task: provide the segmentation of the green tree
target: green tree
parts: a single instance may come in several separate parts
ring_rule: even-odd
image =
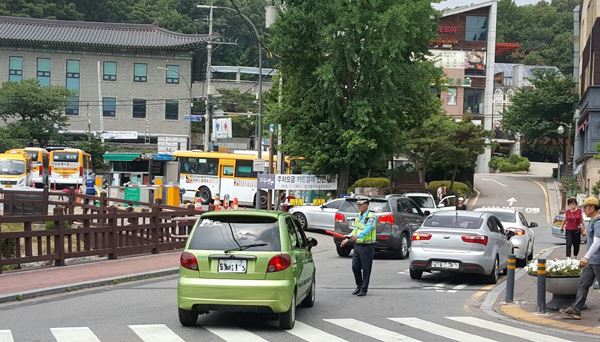
[[[103,155],[110,150],[109,146],[103,142],[99,137],[93,134],[88,133],[80,140],[75,142],[77,148],[84,150],[92,156],[93,169],[96,171],[106,169],[106,165],[104,162]]]
[[[521,133],[523,138],[530,143],[545,143],[551,141],[563,151],[568,139],[567,134],[559,134],[556,129],[562,124],[570,124],[579,98],[575,90],[574,83],[570,77],[564,77],[556,73],[537,73],[535,78],[532,82],[533,87],[520,89],[512,99],[513,103],[503,117],[503,126],[510,131]]]
[[[257,119],[256,114],[258,111],[258,107],[256,99],[253,93],[241,93],[239,89],[218,89],[219,96],[214,99],[215,110],[219,110],[232,113],[254,113],[251,115],[232,115],[232,133],[233,137],[249,137],[255,134],[256,121]]]
[[[59,132],[66,127],[68,119],[64,113],[68,98],[72,94],[65,87],[57,86],[42,86],[35,80],[30,79],[19,82],[5,82],[0,89],[0,118],[7,123],[7,129],[13,137],[21,139],[27,145],[47,146],[50,140],[59,141],[63,138]]]
[[[272,49],[280,59],[278,68],[284,76],[284,109],[273,118],[283,125],[286,151],[290,154],[305,157],[306,168],[315,173],[339,174],[338,191],[346,191],[351,175],[359,176],[393,156],[398,149],[396,140],[403,130],[421,123],[431,112],[434,103],[439,107],[430,90],[431,85],[439,76],[438,72],[426,58],[429,40],[436,36],[436,14],[428,0],[376,0],[364,2],[305,0],[287,1],[287,11],[281,15],[272,32]]]

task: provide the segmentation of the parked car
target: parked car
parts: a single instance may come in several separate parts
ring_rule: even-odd
[[[177,298],[180,323],[185,326],[195,326],[199,314],[211,311],[247,311],[273,313],[278,314],[279,327],[283,329],[292,329],[295,322],[295,311],[298,303],[305,307],[312,307],[315,301],[315,276],[316,270],[311,251],[318,242],[313,238],[307,238],[292,215],[282,212],[248,211],[217,211],[203,214],[194,227],[187,241],[180,259],[180,272],[177,290]]]
[[[393,253],[396,257],[403,259],[407,258],[409,254],[410,242],[410,236],[421,224],[427,215],[421,211],[416,203],[411,199],[407,197],[388,197],[386,198],[372,198],[369,205],[369,209],[375,216],[377,220],[376,228],[377,232],[377,240],[375,244],[376,251],[385,251]],[[351,233],[358,210],[356,203],[356,198],[346,198],[338,211],[335,215],[335,232],[346,235]],[[351,244],[344,247],[340,246],[342,238],[334,238],[337,252],[339,256],[348,256],[353,248]]]
[[[533,229],[539,225],[535,222],[529,223],[522,212],[520,210],[499,208],[477,208],[475,211],[490,213],[498,218],[501,222],[505,230],[513,231],[516,235],[510,239],[513,250],[511,251],[516,255],[518,266],[525,266],[528,260],[532,260],[533,256],[535,237],[535,233]]]
[[[421,279],[423,272],[440,271],[463,273],[471,273],[484,275],[487,283],[495,284],[498,280],[500,269],[506,272],[508,256],[511,252],[512,246],[509,240],[515,232],[505,230],[498,218],[488,213],[469,211],[440,211],[433,214],[426,219],[420,229],[413,233],[409,267],[409,271],[411,279]]]
[[[340,207],[344,202],[343,198],[332,200],[320,206],[308,205],[296,206],[292,207],[289,211],[299,222],[303,230],[312,229],[334,229],[334,222],[335,214]]]
[[[565,232],[560,229],[565,218],[565,214],[559,214],[555,216],[554,217],[552,227],[552,235],[559,238],[564,239],[566,239],[566,235]],[[587,229],[589,223],[590,223],[591,219],[583,214],[584,223]],[[587,235],[581,237],[581,243],[586,245],[587,241]]]

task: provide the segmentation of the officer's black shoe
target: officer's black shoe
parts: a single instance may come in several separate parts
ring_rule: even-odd
[[[356,295],[359,296],[366,296],[367,292],[362,290]]]
[[[356,295],[360,293],[358,292],[361,292],[360,288],[356,288],[352,293],[352,295]]]

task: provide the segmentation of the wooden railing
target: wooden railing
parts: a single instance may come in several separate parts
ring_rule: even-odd
[[[65,259],[91,256],[106,256],[110,259],[115,259],[121,256],[150,253],[155,254],[162,251],[182,248],[186,241],[180,237],[189,235],[198,214],[193,207],[180,208],[108,198],[104,195],[96,197],[73,193],[52,192],[45,189],[39,193],[47,193],[47,206],[53,206],[51,214],[30,214],[10,216],[0,216],[0,273],[5,266],[17,267],[22,264],[36,262],[47,262],[59,266],[65,265]],[[6,200],[15,194],[8,191],[0,191],[3,197],[0,201],[6,206]],[[116,203],[127,204],[127,208],[116,208]],[[76,208],[81,208],[80,214]]]

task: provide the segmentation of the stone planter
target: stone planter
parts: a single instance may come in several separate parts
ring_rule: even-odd
[[[547,309],[552,310],[557,310],[572,305],[575,300],[578,288],[579,276],[560,277],[546,276],[546,291],[552,294],[552,298],[546,305]]]

